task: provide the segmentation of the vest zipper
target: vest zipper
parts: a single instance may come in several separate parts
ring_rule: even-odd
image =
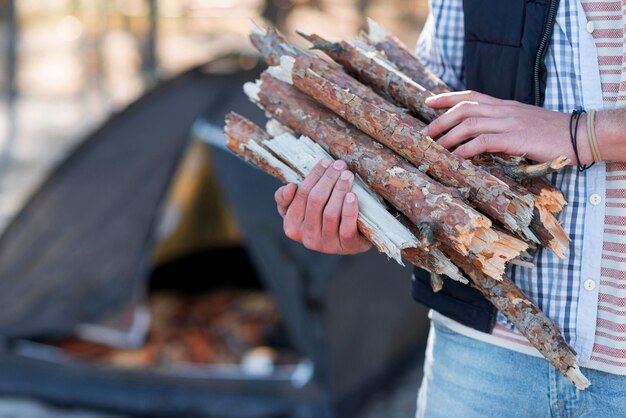
[[[551,0],[547,17],[547,23],[546,28],[542,36],[539,46],[534,65],[533,73],[534,87],[534,106],[541,106],[541,104],[540,74],[539,74],[541,65],[548,47],[548,42],[551,37],[554,26],[556,13],[559,2],[559,0]]]

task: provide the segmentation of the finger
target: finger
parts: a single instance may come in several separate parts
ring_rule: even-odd
[[[305,211],[303,235],[303,243],[307,248],[318,249],[321,244],[322,224],[322,220],[323,212],[336,183],[340,176],[341,172],[347,168],[346,163],[341,160],[337,160],[330,166],[312,189],[309,195]]]
[[[341,220],[343,203],[346,195],[351,189],[353,184],[354,176],[350,171],[346,170],[342,172],[342,173],[334,188],[332,193],[324,210],[322,220],[322,240],[330,245],[330,244],[334,244],[340,248],[339,229]]]
[[[493,118],[489,118],[471,117],[464,120],[441,137],[436,142],[446,148],[449,149],[471,138],[474,138],[482,134],[491,134],[505,132],[509,125],[507,119]]]
[[[452,107],[461,102],[468,101],[490,104],[500,104],[505,101],[471,90],[464,91],[444,93],[430,97],[425,100],[426,105],[433,108],[441,108]]]
[[[286,214],[287,210],[289,206],[292,202],[295,196],[297,189],[297,185],[290,183],[286,185],[279,188],[275,193],[275,200],[277,204],[277,208],[280,216],[284,218]]]
[[[506,148],[504,140],[504,135],[490,134],[482,134],[475,138],[458,147],[453,153],[456,156],[467,159],[475,156],[484,152],[505,152]]]
[[[358,210],[358,200],[355,193],[351,192],[348,192],[345,197],[343,202],[341,223],[340,225],[339,234],[342,249],[345,254],[353,254],[365,251],[371,247],[371,244],[359,234],[357,226]]]
[[[457,104],[442,115],[433,121],[424,129],[423,134],[435,138],[444,132],[452,128],[468,118],[485,117],[497,118],[506,116],[508,108],[501,106],[497,106],[490,104],[484,104],[476,102],[464,101]]]
[[[301,224],[304,219],[307,201],[311,190],[323,175],[327,168],[332,164],[332,160],[325,158],[315,165],[309,174],[298,187],[295,196],[286,213],[285,221],[290,224]]]

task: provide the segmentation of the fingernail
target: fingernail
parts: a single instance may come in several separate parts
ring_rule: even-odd
[[[354,193],[351,192],[346,194],[346,203],[354,203],[355,199],[355,197]]]
[[[349,180],[351,179],[353,175],[350,171],[347,170],[342,172],[341,177],[342,180]]]
[[[427,125],[423,130],[423,132],[422,130],[424,136],[428,136],[429,132],[429,129]]]
[[[329,168],[332,163],[332,161],[330,159],[326,158],[324,158],[321,162],[322,167],[325,168]]]
[[[345,162],[341,160],[338,160],[333,163],[333,168],[337,169],[338,170],[342,170],[346,168],[346,164]]]
[[[435,98],[434,96],[429,96],[431,97],[427,97],[425,100],[425,104],[426,103],[430,102],[436,99]]]

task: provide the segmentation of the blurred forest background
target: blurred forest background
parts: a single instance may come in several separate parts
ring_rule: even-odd
[[[0,232],[51,167],[88,132],[96,127],[112,113],[128,104],[157,82],[189,68],[233,51],[248,51],[252,58],[242,66],[255,66],[254,52],[247,40],[250,19],[277,24],[283,32],[292,35],[295,28],[321,32],[331,38],[352,37],[364,26],[366,16],[370,15],[412,47],[415,43],[427,12],[427,2],[423,0],[87,0],[0,0],[0,178]]]

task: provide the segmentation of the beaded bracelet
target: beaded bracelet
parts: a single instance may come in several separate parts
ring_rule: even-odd
[[[576,159],[577,167],[579,172],[583,172],[593,166],[596,163],[594,162],[584,165],[581,164],[578,152],[577,145],[577,137],[579,121],[582,114],[587,112],[582,108],[574,109],[570,118],[570,137]]]

